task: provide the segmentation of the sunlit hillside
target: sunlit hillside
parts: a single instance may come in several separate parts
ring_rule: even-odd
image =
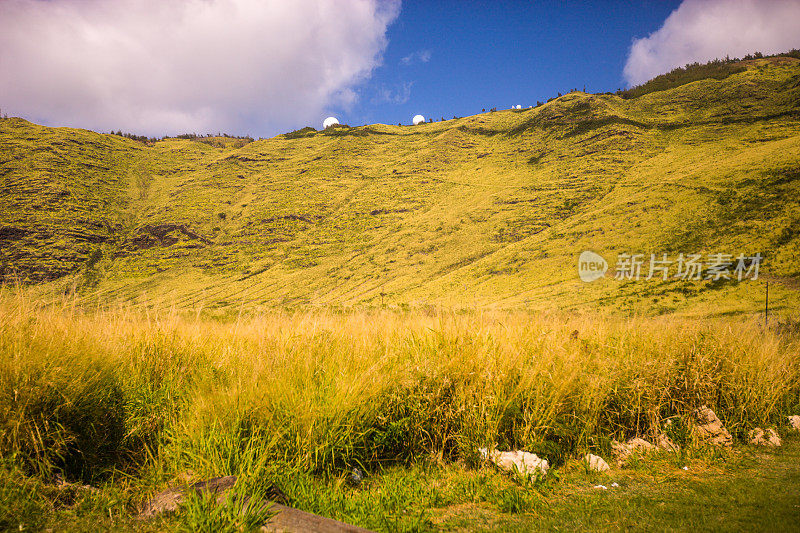
[[[39,126],[18,118],[0,120],[0,273],[7,284],[21,283],[41,297],[71,295],[85,304],[117,302],[228,311],[261,306],[367,305],[575,309],[598,306],[622,311],[695,314],[752,313],[764,308],[764,281],[770,281],[771,307],[778,312],[798,309],[800,298],[800,60],[782,57],[744,62],[745,70],[721,79],[706,79],[632,98],[572,92],[532,109],[497,111],[416,126],[377,125],[301,131],[251,143],[168,139],[146,144],[114,135]],[[663,254],[761,254],[765,258],[757,281],[614,280],[614,263],[620,253]],[[588,284],[579,280],[576,261],[583,249],[600,253],[611,265],[604,278]]]

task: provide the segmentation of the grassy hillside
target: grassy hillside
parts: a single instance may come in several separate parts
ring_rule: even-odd
[[[37,282],[32,290],[55,297],[68,293],[88,304],[122,300],[138,304],[236,311],[243,306],[366,305],[541,308],[610,308],[629,312],[703,314],[756,312],[764,306],[764,280],[770,280],[771,301],[778,312],[796,310],[800,299],[800,59],[776,58],[742,62],[742,70],[722,79],[705,79],[633,98],[572,92],[535,109],[501,111],[412,127],[374,125],[317,132],[310,129],[250,143],[166,139],[152,144],[82,130],[40,127],[18,118],[0,121],[0,271],[5,281]],[[612,278],[617,254],[622,253],[724,253],[766,256],[759,281],[620,281]],[[586,248],[602,254],[612,266],[605,278],[586,285],[577,278],[577,257]]]

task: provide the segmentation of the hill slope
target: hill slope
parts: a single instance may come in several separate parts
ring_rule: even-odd
[[[254,305],[388,304],[549,308],[609,307],[623,310],[694,313],[755,312],[763,306],[763,279],[776,281],[770,290],[777,309],[797,309],[800,255],[800,59],[776,58],[742,63],[747,69],[721,80],[707,79],[630,99],[573,92],[534,109],[502,111],[411,127],[377,125],[280,136],[242,146],[169,139],[147,145],[117,136],[64,128],[46,128],[18,119],[0,120],[0,273],[5,281],[37,282],[36,291],[74,291],[86,303],[124,300],[142,304],[231,309]],[[612,279],[618,253],[643,253],[764,254],[760,281],[623,281]],[[602,254],[612,265],[604,280],[581,283],[576,268],[578,255],[586,248]]]

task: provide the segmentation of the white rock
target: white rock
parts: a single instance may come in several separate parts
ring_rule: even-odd
[[[792,415],[788,417],[789,422],[789,426],[794,430],[796,431],[800,431],[800,415]]]
[[[597,485],[592,488],[597,489],[607,490],[607,487],[603,485]]]
[[[689,467],[688,466],[684,466],[681,468],[685,471],[688,471],[689,469]]]
[[[775,430],[770,428],[765,431],[760,428],[755,428],[750,431],[748,435],[750,444],[757,445],[778,447],[782,445],[782,442],[779,436]]]
[[[613,482],[610,486],[615,488],[620,486],[619,485],[617,482]]]
[[[516,472],[526,477],[531,476],[545,475],[549,469],[549,462],[545,459],[541,459],[535,454],[518,450],[502,452],[496,449],[490,451],[482,449],[478,451],[486,458],[495,464],[501,469],[512,472]]]
[[[608,464],[602,457],[592,454],[588,454],[584,457],[584,461],[588,464],[588,470],[600,472],[609,470],[610,468]]]

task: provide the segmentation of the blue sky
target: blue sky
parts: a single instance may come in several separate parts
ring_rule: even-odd
[[[334,109],[341,122],[353,125],[374,123],[407,124],[416,113],[435,118],[470,115],[492,107],[507,108],[517,104],[527,106],[575,88],[592,92],[612,91],[625,86],[623,70],[633,39],[645,37],[659,29],[667,17],[681,3],[676,1],[580,2],[509,2],[429,1],[410,0],[403,2],[400,15],[387,31],[388,42],[383,61],[366,84],[358,89],[359,101],[350,109]]]

